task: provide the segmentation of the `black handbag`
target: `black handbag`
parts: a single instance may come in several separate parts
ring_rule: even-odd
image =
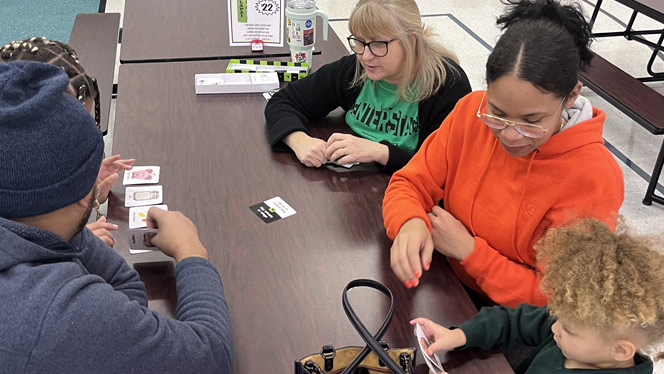
[[[390,290],[384,285],[373,280],[365,279],[359,279],[350,282],[344,289],[342,296],[342,304],[345,312],[352,325],[366,343],[366,347],[345,347],[337,349],[330,345],[323,346],[321,352],[312,354],[295,361],[295,374],[372,374],[377,373],[410,374],[415,373],[416,348],[390,348],[386,342],[379,341],[386,331],[393,316],[394,308],[394,299]],[[349,302],[347,294],[349,290],[358,287],[365,287],[372,288],[381,292],[390,298],[390,308],[382,324],[376,334],[372,335],[358,318]]]

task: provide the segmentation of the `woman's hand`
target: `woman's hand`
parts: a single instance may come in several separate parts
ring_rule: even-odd
[[[341,165],[352,163],[367,163],[376,162],[384,166],[387,162],[389,157],[389,150],[386,145],[362,138],[348,134],[333,133],[327,141],[327,149],[324,156],[331,161]]]
[[[474,238],[468,231],[462,223],[451,214],[438,206],[434,206],[431,213],[427,214],[432,226],[433,244],[436,250],[447,256],[460,261],[465,259],[473,251],[475,243]]]
[[[327,163],[328,159],[326,158],[325,153],[327,147],[326,143],[322,139],[314,138],[301,131],[297,131],[290,134],[283,139],[284,143],[290,147],[303,165],[310,167],[319,167]]]
[[[397,235],[391,248],[391,267],[395,274],[404,284],[408,288],[417,286],[422,273],[422,269],[429,270],[433,251],[433,245],[432,238],[426,223],[422,218],[412,218],[404,223],[401,227]]]

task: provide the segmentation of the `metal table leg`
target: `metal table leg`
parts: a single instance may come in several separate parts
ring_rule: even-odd
[[[645,197],[642,201],[644,205],[651,205],[653,201],[664,205],[664,198],[656,195],[655,192],[658,182],[659,178],[661,174],[664,163],[664,142],[663,140],[658,157],[653,170]]]

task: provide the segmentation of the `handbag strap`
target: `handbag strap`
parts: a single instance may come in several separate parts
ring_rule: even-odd
[[[352,325],[367,344],[352,362],[351,362],[341,374],[348,374],[353,372],[370,352],[372,350],[390,370],[394,374],[405,374],[401,368],[390,358],[378,341],[385,333],[393,316],[394,310],[394,299],[392,293],[388,287],[376,281],[368,279],[358,279],[350,282],[344,289],[342,296],[342,304],[345,312]],[[360,320],[354,311],[348,299],[348,291],[358,287],[365,287],[372,288],[381,292],[390,298],[390,308],[382,324],[375,335],[372,335]]]

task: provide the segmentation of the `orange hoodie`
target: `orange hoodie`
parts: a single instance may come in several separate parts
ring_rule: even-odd
[[[465,284],[500,304],[515,307],[521,303],[544,305],[548,302],[539,289],[541,269],[537,268],[533,244],[540,239],[547,228],[559,226],[578,218],[595,217],[615,228],[615,217],[624,199],[624,189],[622,172],[611,154],[603,145],[602,134],[605,113],[593,107],[593,118],[575,125],[553,136],[536,151],[526,157],[513,157],[507,154],[488,128],[475,116],[483,93],[479,91],[471,93],[459,101],[438,130],[431,134],[407,165],[393,175],[386,191],[383,203],[383,215],[388,237],[394,239],[404,222],[412,218],[421,217],[432,228],[426,214],[443,198],[445,209],[462,222],[475,239],[474,251],[461,262],[449,258],[450,264],[457,275]]]

